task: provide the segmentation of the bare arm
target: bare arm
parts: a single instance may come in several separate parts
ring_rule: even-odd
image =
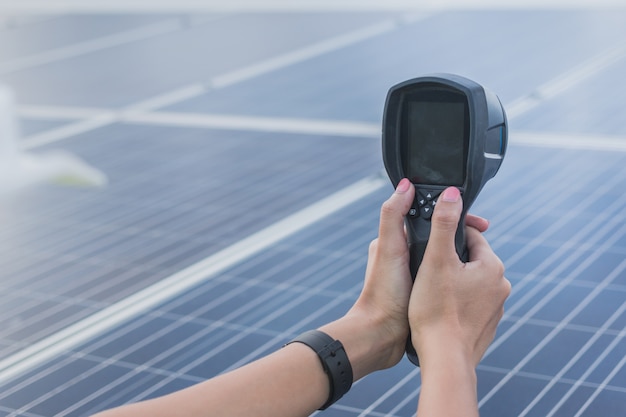
[[[199,416],[307,416],[324,404],[329,396],[329,382],[316,353],[308,347],[299,343],[293,343],[259,360],[231,372],[169,395],[100,413],[99,417],[111,417],[142,416],[150,417]],[[323,331],[335,338],[341,340],[352,363],[355,379],[374,371],[381,366],[382,352],[388,352],[389,346],[376,333],[374,325],[371,330],[362,323],[356,315],[347,315],[342,318],[323,327]]]

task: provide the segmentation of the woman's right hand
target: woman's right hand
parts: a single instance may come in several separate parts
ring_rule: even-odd
[[[496,329],[504,311],[503,305],[511,290],[510,282],[504,277],[504,266],[479,231],[473,227],[466,226],[466,237],[470,257],[469,262],[463,263],[457,255],[454,243],[455,233],[462,209],[462,200],[458,189],[451,187],[442,193],[434,210],[429,241],[412,290],[409,306],[409,320],[413,344],[419,357],[422,374],[422,392],[418,415],[477,415],[475,369],[495,335]]]

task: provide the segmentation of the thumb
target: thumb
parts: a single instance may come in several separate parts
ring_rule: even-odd
[[[453,259],[458,261],[458,256],[455,247],[455,236],[462,210],[463,205],[459,189],[455,187],[449,187],[443,191],[437,201],[432,217],[430,234],[425,256],[431,259],[439,259],[448,262]]]

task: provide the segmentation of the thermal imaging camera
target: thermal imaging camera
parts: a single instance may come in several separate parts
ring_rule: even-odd
[[[409,80],[393,86],[388,92],[383,115],[382,143],[384,166],[395,188],[402,178],[408,178],[415,188],[415,200],[406,218],[407,235],[410,254],[410,271],[414,280],[423,258],[431,228],[431,217],[440,193],[449,186],[455,186],[460,190],[463,201],[463,210],[455,237],[456,251],[462,261],[467,263],[469,256],[465,242],[464,223],[466,213],[487,181],[497,173],[505,154],[508,134],[506,114],[498,97],[475,82],[461,76],[449,74],[437,74]],[[407,355],[414,364],[419,365],[419,360],[409,337],[407,344]]]

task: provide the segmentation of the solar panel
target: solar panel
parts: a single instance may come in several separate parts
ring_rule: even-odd
[[[455,72],[474,78],[500,95],[509,113],[512,142],[500,173],[485,187],[472,211],[492,220],[486,237],[505,264],[513,290],[495,340],[478,369],[481,416],[620,416],[626,408],[626,196],[626,145],[622,75],[626,67],[626,14],[623,10],[479,11],[428,13],[238,13],[179,17],[167,15],[67,15],[22,20],[0,27],[0,76],[17,94],[23,146],[32,154],[66,149],[108,175],[108,185],[98,189],[44,183],[0,197],[0,416],[77,416],[178,390],[268,354],[296,335],[341,316],[352,304],[361,289],[369,241],[376,236],[379,207],[392,190],[382,171],[379,136],[383,99],[390,84],[429,72]],[[344,398],[322,414],[330,416],[413,416],[420,386],[419,370],[404,360],[397,366],[359,380]]]

